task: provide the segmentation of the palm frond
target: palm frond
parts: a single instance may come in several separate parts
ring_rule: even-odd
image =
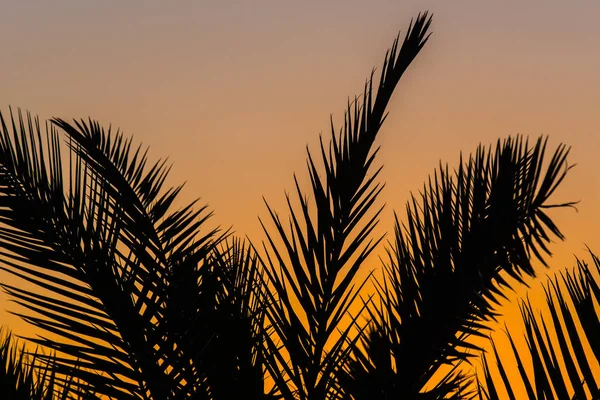
[[[494,356],[500,375],[500,380],[493,376],[488,366],[484,371],[484,382],[479,382],[482,392],[481,399],[494,399],[487,393],[496,393],[502,390],[508,393],[515,393],[524,388],[530,399],[554,398],[575,399],[600,399],[600,381],[598,373],[600,369],[600,259],[590,251],[595,273],[588,263],[579,259],[574,270],[560,274],[561,280],[556,276],[545,285],[546,309],[538,312],[534,311],[529,300],[521,302],[521,312],[525,328],[526,351],[517,348],[509,332],[507,334],[511,344],[515,360],[510,360],[494,351]],[[515,362],[521,378],[509,380],[504,372],[507,368],[511,368]],[[549,320],[542,315],[542,311],[546,311],[551,315]]]
[[[496,316],[494,306],[512,284],[506,276],[523,283],[523,275],[536,276],[529,257],[534,256],[544,262],[543,254],[550,254],[547,246],[552,235],[562,239],[562,234],[543,209],[556,206],[572,206],[573,202],[551,206],[547,201],[569,170],[566,161],[568,148],[561,144],[553,155],[544,175],[541,170],[547,141],[540,137],[532,148],[520,137],[498,142],[495,151],[480,146],[474,156],[464,163],[461,156],[460,164],[453,179],[447,167],[441,166],[422,190],[420,202],[413,196],[407,207],[407,224],[401,225],[396,217],[395,242],[388,251],[389,260],[385,266],[385,279],[378,284],[381,307],[370,307],[372,326],[361,342],[365,351],[358,349],[341,374],[341,381],[356,398],[417,398],[427,393],[423,389],[440,367],[469,360],[469,353],[479,349],[468,341],[469,335],[482,336],[486,327],[484,322]],[[437,397],[442,398],[463,387],[465,382],[463,375],[455,375],[442,389],[435,387]]]
[[[191,204],[178,211],[169,211],[181,188],[162,189],[169,170],[161,160],[148,168],[146,154],[131,148],[132,141],[118,132],[114,135],[93,121],[70,124],[58,118],[47,124],[45,138],[38,120],[27,115],[26,123],[19,110],[17,119],[10,110],[10,130],[1,113],[0,146],[0,268],[34,284],[48,295],[9,285],[2,285],[17,303],[30,310],[29,314],[17,313],[28,322],[64,339],[61,343],[45,337],[29,339],[58,352],[54,368],[59,375],[74,376],[83,384],[92,385],[99,394],[119,398],[169,398],[187,390],[184,377],[192,376],[189,359],[176,350],[176,333],[165,331],[168,279],[182,263],[201,263],[222,237],[214,230],[199,232],[209,215],[204,207],[194,211]],[[63,163],[58,132],[53,125],[60,127],[66,134],[70,152],[68,162]],[[187,381],[188,386],[203,380]]]
[[[266,339],[271,356],[267,358],[267,368],[284,397],[316,400],[322,399],[334,390],[333,373],[348,350],[346,344],[352,326],[340,330],[338,339],[332,339],[341,322],[365,281],[355,284],[353,280],[360,267],[382,238],[369,238],[377,224],[382,207],[369,214],[384,186],[376,181],[382,168],[377,169],[368,177],[378,149],[373,150],[374,141],[386,117],[385,110],[398,81],[428,40],[431,17],[425,12],[412,21],[403,43],[397,38],[385,58],[376,96],[373,91],[373,74],[365,86],[361,107],[357,100],[348,105],[343,128],[338,136],[332,123],[329,149],[321,142],[320,150],[326,175],[321,177],[310,152],[307,161],[314,203],[306,198],[295,179],[296,190],[300,204],[300,211],[295,211],[287,195],[291,223],[288,232],[275,211],[266,203],[270,216],[275,225],[275,232],[271,233],[263,223],[268,243],[265,247],[268,279],[275,292],[270,294],[267,315],[275,334]]]

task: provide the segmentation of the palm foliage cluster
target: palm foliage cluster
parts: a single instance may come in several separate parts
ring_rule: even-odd
[[[483,350],[470,340],[488,334],[487,322],[499,315],[495,309],[506,290],[536,274],[533,259],[546,263],[551,239],[564,237],[546,211],[551,207],[567,207],[573,203],[554,204],[549,200],[568,172],[568,148],[560,144],[546,163],[546,138],[530,143],[521,136],[498,142],[495,148],[481,146],[452,172],[442,164],[419,193],[408,201],[406,223],[396,217],[393,238],[388,245],[383,277],[356,278],[384,237],[373,235],[383,208],[377,200],[385,185],[379,181],[376,140],[387,115],[386,108],[399,81],[428,40],[431,16],[425,12],[412,21],[402,42],[398,36],[386,55],[378,84],[374,89],[373,72],[360,99],[349,102],[342,128],[337,132],[332,121],[329,144],[322,137],[317,157],[308,150],[309,197],[294,177],[297,204],[288,196],[288,223],[266,202],[270,220],[261,220],[266,239],[262,246],[235,237],[229,230],[207,227],[211,212],[196,201],[176,208],[183,186],[166,187],[169,168],[164,160],[150,164],[145,148],[90,119],[70,122],[55,117],[42,127],[38,118],[11,111],[7,118],[0,114],[0,268],[36,289],[5,283],[1,287],[21,309],[14,312],[45,334],[27,340],[53,353],[36,353],[32,358],[14,350],[8,338],[0,347],[2,386],[16,398],[217,399],[387,399],[498,398],[501,389],[515,399],[513,384],[506,377],[506,361],[495,354],[500,378],[494,378],[484,355],[484,378],[479,380],[459,367]],[[547,287],[548,303],[564,366],[559,365],[547,328],[527,303],[522,306],[534,379],[527,376],[522,355],[515,350],[517,365],[530,398],[597,397],[598,385],[587,357],[598,357],[598,314],[599,286],[583,261],[577,271],[562,278],[577,316],[571,316],[557,281]],[[584,355],[583,331],[594,352]],[[375,282],[375,294],[364,295],[367,283]],[[583,322],[583,330],[575,329],[576,318]]]

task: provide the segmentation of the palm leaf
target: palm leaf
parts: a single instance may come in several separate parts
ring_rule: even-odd
[[[333,373],[347,352],[346,344],[353,325],[338,332],[339,338],[332,338],[365,281],[354,283],[354,276],[382,238],[369,238],[377,224],[382,207],[371,213],[383,185],[376,181],[381,168],[374,170],[368,178],[378,149],[373,149],[374,142],[386,116],[385,110],[399,79],[427,41],[431,19],[426,12],[419,15],[409,28],[403,43],[397,38],[384,60],[379,86],[375,95],[372,89],[372,76],[365,86],[362,107],[357,100],[348,105],[343,128],[338,136],[331,122],[331,143],[327,149],[321,140],[320,150],[326,176],[321,177],[310,152],[307,161],[312,190],[313,201],[308,201],[295,179],[296,190],[300,204],[300,212],[294,209],[288,196],[290,224],[288,231],[274,210],[267,204],[268,211],[275,226],[275,233],[263,225],[269,244],[265,246],[267,273],[273,292],[269,295],[267,315],[274,334],[266,339],[270,356],[266,359],[267,369],[284,397],[317,400],[336,390]],[[313,206],[316,217],[311,215]]]
[[[576,268],[571,272],[561,273],[561,282],[556,275],[544,288],[546,296],[546,310],[552,316],[550,320],[544,318],[541,312],[534,312],[529,300],[521,302],[521,312],[525,328],[527,351],[519,350],[513,343],[511,335],[507,332],[520,373],[521,380],[508,380],[502,372],[514,363],[495,351],[494,358],[501,374],[501,381],[494,377],[489,369],[484,370],[485,382],[478,382],[482,389],[481,399],[491,399],[488,393],[503,390],[513,394],[524,386],[530,399],[554,398],[577,399],[600,399],[600,381],[597,376],[600,363],[600,312],[598,308],[600,301],[600,282],[598,277],[600,272],[600,259],[590,251],[591,258],[595,269],[595,274],[588,263],[578,259]],[[529,360],[523,359],[528,354]]]
[[[134,398],[169,398],[189,391],[190,385],[199,390],[203,379],[188,361],[193,357],[176,350],[177,332],[167,332],[166,322],[169,280],[181,264],[202,263],[221,238],[215,229],[201,234],[200,228],[209,216],[205,207],[193,211],[192,204],[176,211],[169,211],[182,187],[162,190],[169,170],[161,160],[148,168],[146,154],[131,148],[132,142],[120,133],[113,134],[92,121],[70,124],[57,118],[51,122],[66,132],[70,151],[68,162],[63,164],[58,133],[54,126],[46,124],[46,136],[42,135],[39,121],[28,114],[26,124],[20,112],[16,120],[10,111],[10,130],[0,114],[0,242],[1,268],[35,285],[48,294],[33,292],[9,285],[2,286],[18,303],[30,310],[29,314],[18,313],[28,322],[64,339],[61,343],[45,337],[29,339],[59,352],[53,367],[59,375],[76,377],[81,384],[90,385],[100,394],[121,399]]]
[[[353,358],[342,371],[340,381],[355,398],[420,398],[424,396],[443,398],[461,390],[467,382],[462,374],[447,375],[445,385],[423,390],[442,366],[468,361],[470,352],[479,349],[468,341],[470,335],[481,336],[487,320],[495,317],[494,305],[511,284],[507,276],[523,283],[523,275],[536,276],[530,261],[532,254],[543,261],[542,253],[550,254],[547,246],[551,234],[562,239],[562,235],[544,210],[549,207],[573,205],[570,203],[550,205],[548,199],[567,173],[566,158],[569,150],[561,144],[553,155],[544,174],[541,169],[547,141],[540,138],[532,148],[520,137],[498,142],[495,151],[479,147],[475,155],[464,164],[462,160],[453,178],[446,167],[441,167],[425,186],[418,201],[414,196],[407,206],[407,224],[401,225],[396,218],[395,241],[389,251],[389,261],[384,265],[385,279],[377,284],[381,307],[370,307],[372,326],[362,340],[363,350],[357,349]]]

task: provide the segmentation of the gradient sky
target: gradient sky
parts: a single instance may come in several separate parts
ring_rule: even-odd
[[[600,253],[600,240],[595,233],[600,224],[600,192],[596,179],[600,157],[600,2],[595,0],[527,2],[507,1],[341,1],[207,0],[168,2],[158,1],[61,1],[31,2],[3,0],[0,15],[0,109],[7,113],[9,105],[26,109],[42,117],[80,118],[90,116],[107,125],[111,123],[150,147],[152,158],[168,156],[174,165],[170,183],[188,182],[184,200],[200,197],[216,212],[212,225],[229,226],[257,241],[263,238],[256,216],[267,217],[262,196],[283,213],[284,191],[293,189],[293,171],[306,183],[305,145],[315,149],[319,133],[329,134],[329,114],[340,127],[347,98],[359,93],[372,67],[380,67],[385,52],[400,29],[403,35],[411,18],[427,8],[434,13],[433,36],[403,78],[390,105],[390,115],[381,134],[379,162],[385,165],[381,178],[388,183],[380,201],[387,204],[380,231],[392,230],[392,210],[398,211],[402,220],[410,191],[417,192],[440,160],[456,165],[460,151],[471,153],[479,143],[490,144],[511,134],[550,135],[550,149],[562,142],[573,146],[569,161],[577,164],[554,197],[556,201],[581,200],[577,211],[563,210],[552,214],[568,240],[552,247],[551,273],[574,264],[573,253],[585,258],[585,244]],[[515,301],[503,308],[509,325],[520,330]],[[537,302],[541,292],[535,289],[530,294]],[[14,316],[5,318],[13,327]]]

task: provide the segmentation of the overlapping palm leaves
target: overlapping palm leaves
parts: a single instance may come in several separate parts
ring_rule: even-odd
[[[335,370],[344,356],[351,327],[342,330],[340,337],[329,342],[365,281],[359,283],[355,289],[353,279],[364,261],[382,238],[370,238],[377,223],[381,208],[369,215],[383,186],[376,181],[380,168],[368,176],[377,153],[372,147],[385,117],[386,107],[400,78],[427,41],[431,18],[425,13],[418,16],[407,32],[403,44],[396,39],[384,62],[377,94],[372,93],[372,79],[366,83],[361,107],[356,99],[352,107],[349,103],[343,128],[338,137],[331,123],[331,143],[327,148],[321,139],[321,152],[326,176],[321,177],[309,151],[308,165],[316,216],[312,216],[311,204],[295,181],[301,211],[295,211],[288,196],[291,229],[287,232],[277,214],[267,205],[276,228],[276,233],[272,233],[263,225],[268,238],[267,274],[275,293],[268,292],[270,305],[266,313],[276,335],[267,338],[270,355],[266,360],[268,370],[285,397],[316,400],[325,398],[335,385],[331,379]]]
[[[364,398],[437,398],[466,396],[469,379],[455,368],[477,348],[468,341],[470,335],[481,336],[499,295],[524,275],[535,275],[530,262],[531,255],[543,260],[551,236],[563,237],[544,210],[551,196],[566,174],[568,148],[560,145],[543,174],[542,166],[547,143],[541,138],[531,147],[519,137],[499,142],[494,152],[481,148],[452,175],[442,167],[417,198],[409,202],[406,226],[396,221],[394,244],[390,247],[385,277],[378,285],[378,304],[364,303],[372,322],[365,333],[349,310],[367,279],[355,282],[356,274],[382,238],[372,237],[381,209],[374,205],[384,185],[377,182],[380,170],[373,166],[377,152],[374,142],[386,116],[385,110],[399,79],[427,41],[431,18],[424,12],[411,24],[402,43],[397,39],[385,58],[376,94],[370,76],[361,101],[349,104],[342,131],[337,135],[332,124],[330,146],[320,143],[325,175],[321,176],[310,152],[307,159],[313,199],[306,197],[295,180],[300,212],[289,201],[289,231],[267,204],[276,231],[264,227],[267,237],[262,261],[252,247],[239,240],[226,240],[227,233],[204,228],[211,213],[193,203],[173,212],[181,187],[164,189],[168,171],[164,160],[148,166],[147,154],[118,132],[104,131],[97,122],[52,120],[44,135],[37,119],[10,114],[9,122],[0,117],[0,268],[36,286],[38,292],[5,283],[2,288],[30,312],[19,314],[27,321],[62,340],[40,337],[29,339],[56,351],[57,357],[41,356],[55,374],[57,381],[83,396],[90,385],[97,394],[120,399],[224,399],[282,397],[287,399]],[[66,134],[69,158],[63,162],[57,127]],[[435,374],[449,364],[451,370],[427,391],[423,390]],[[273,389],[265,396],[264,375],[274,382]]]
[[[449,395],[464,399],[465,376],[454,368],[430,390],[423,392],[423,388],[442,365],[454,365],[469,358],[469,350],[478,349],[468,341],[470,335],[481,336],[487,320],[495,316],[493,307],[506,289],[511,287],[511,278],[522,282],[522,275],[536,276],[529,257],[533,255],[543,261],[551,235],[562,238],[562,234],[545,212],[544,208],[569,206],[573,203],[550,205],[547,201],[568,172],[566,161],[568,149],[561,144],[554,153],[544,175],[542,165],[547,143],[540,137],[532,148],[520,137],[499,141],[494,152],[480,148],[465,164],[462,160],[453,177],[446,166],[439,169],[424,187],[419,202],[414,196],[407,206],[407,223],[403,226],[396,220],[395,237],[385,269],[385,279],[378,286],[381,306],[368,308],[373,319],[369,331],[362,339],[363,351],[359,347],[340,375],[342,386],[357,399],[392,398],[444,398]]]
[[[242,288],[246,275],[257,266],[241,256],[248,253],[247,247],[233,246],[238,261],[233,268],[246,268],[226,277],[238,279],[231,282],[203,266],[208,263],[226,263],[229,250],[223,252],[216,248],[224,236],[216,230],[199,230],[209,216],[204,206],[194,211],[193,203],[173,212],[171,207],[182,187],[162,189],[169,170],[163,160],[147,168],[147,157],[140,147],[132,151],[132,141],[118,132],[113,136],[93,121],[70,124],[57,118],[47,125],[45,136],[37,119],[16,117],[11,112],[9,124],[1,115],[0,150],[0,243],[1,268],[37,286],[37,292],[6,284],[1,285],[15,300],[33,313],[20,315],[28,322],[62,338],[60,342],[44,337],[29,340],[59,352],[52,368],[62,377],[75,376],[80,383],[92,385],[98,394],[119,398],[184,398],[194,393],[195,398],[211,398],[219,383],[213,382],[207,374],[211,367],[203,355],[218,342],[210,338],[219,334],[213,330],[197,334],[201,325],[195,315],[210,315],[197,307],[212,309],[212,317],[229,299],[222,294],[224,286],[239,287],[241,296],[252,296],[250,291]],[[240,348],[221,348],[223,359],[245,364],[239,375],[250,373],[248,363],[256,363],[256,355],[232,353]],[[63,162],[56,126],[61,128],[68,137],[69,159]],[[244,328],[256,330],[258,313],[253,313]],[[250,311],[256,304],[234,303]],[[255,385],[263,385],[261,375]]]
[[[193,269],[194,277],[184,270],[176,277],[181,284],[174,287],[170,294],[175,311],[179,310],[177,321],[183,320],[182,328],[166,325],[168,329],[180,333],[177,341],[186,353],[194,355],[194,362],[202,367],[210,388],[210,399],[268,399],[263,382],[263,353],[262,349],[265,308],[264,299],[264,281],[257,256],[244,241],[234,239],[222,242],[212,253],[209,260],[201,269]],[[189,294],[196,292],[194,297]]]
[[[493,352],[499,375],[493,375],[488,364],[487,357],[483,355],[484,378],[480,385],[480,399],[500,399],[505,391],[507,397],[512,400],[516,399],[515,394],[524,389],[529,399],[600,399],[600,380],[598,374],[600,366],[600,312],[598,306],[600,302],[600,259],[590,251],[594,269],[585,261],[577,260],[577,267],[571,272],[561,273],[561,281],[556,276],[548,282],[544,288],[547,305],[546,309],[536,313],[528,300],[521,303],[521,312],[525,327],[525,336],[527,351],[518,350],[511,335],[506,331],[515,358],[499,355],[493,342]],[[519,371],[519,378],[510,380],[506,371],[510,368]],[[549,314],[550,319],[543,317],[542,313]]]

